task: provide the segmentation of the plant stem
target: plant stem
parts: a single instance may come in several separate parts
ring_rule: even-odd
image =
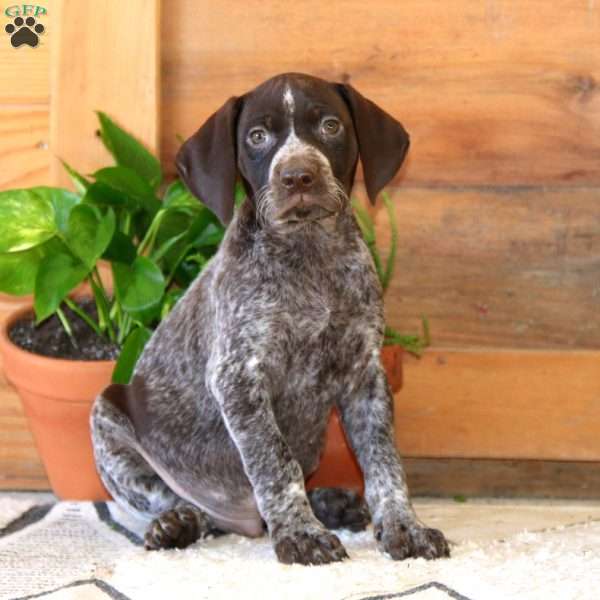
[[[80,308],[78,304],[71,299],[72,298],[67,297],[64,301],[69,308],[83,320],[87,323],[89,327],[93,329],[99,336],[103,336],[100,328],[93,320],[84,310]]]
[[[165,290],[169,287],[175,274],[175,272],[181,262],[184,258],[187,253],[190,249],[191,245],[186,245],[186,246],[175,262],[166,280],[165,285]]]
[[[69,336],[71,342],[74,347],[78,348],[77,342],[73,336],[73,333],[71,325],[62,309],[57,306],[56,313],[63,327]]]
[[[384,294],[388,287],[394,270],[398,244],[398,230],[394,206],[387,192],[382,193],[382,199],[388,213],[391,233],[390,248],[386,263],[385,271],[382,276],[382,285]]]
[[[125,235],[129,235],[131,224],[131,214],[130,212],[126,212],[123,219],[122,227],[122,231]]]
[[[127,337],[130,331],[132,323],[132,318],[128,313],[123,316],[121,327],[120,326],[117,342],[121,346]]]
[[[143,239],[140,243],[137,250],[137,255],[143,255],[147,250],[153,246],[162,220],[167,211],[163,209],[156,214],[147,231]]]
[[[101,329],[106,329],[110,340],[114,342],[116,338],[109,312],[109,302],[107,294],[98,271],[97,267],[94,267],[90,277],[90,282],[95,296],[99,317],[100,325]]]

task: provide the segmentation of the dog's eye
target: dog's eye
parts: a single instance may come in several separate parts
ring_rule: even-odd
[[[339,120],[334,118],[326,118],[321,125],[321,131],[327,135],[335,135],[339,132],[341,128],[341,124]]]
[[[267,141],[268,135],[265,129],[261,128],[253,128],[249,133],[248,138],[251,143],[256,146],[263,145]]]

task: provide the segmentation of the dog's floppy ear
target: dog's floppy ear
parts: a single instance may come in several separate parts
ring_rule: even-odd
[[[215,213],[224,224],[228,224],[233,217],[235,185],[237,176],[236,155],[236,126],[241,103],[241,98],[232,97],[204,123],[205,124],[183,144],[176,157],[176,164],[179,175],[191,192]]]
[[[399,169],[406,155],[409,145],[409,135],[400,123],[372,102],[363,96],[351,86],[347,84],[337,84],[338,89],[350,109],[357,137],[360,157],[363,168],[366,188],[370,200],[374,204],[378,194],[393,178]]]

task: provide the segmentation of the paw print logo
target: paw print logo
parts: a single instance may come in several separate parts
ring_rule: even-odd
[[[40,23],[36,23],[35,18],[30,16],[24,20],[22,17],[16,17],[13,22],[6,25],[5,28],[6,33],[10,35],[11,45],[15,48],[25,44],[35,48],[39,42],[39,35],[43,33],[45,30],[44,26]]]

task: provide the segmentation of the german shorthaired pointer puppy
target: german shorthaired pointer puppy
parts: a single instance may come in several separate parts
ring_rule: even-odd
[[[410,141],[402,125],[347,84],[334,84],[304,74],[285,74],[274,77],[243,96],[230,98],[183,146],[177,157],[178,172],[193,194],[202,199],[228,226],[221,248],[151,338],[138,363],[131,385],[111,385],[95,401],[91,421],[95,457],[100,476],[115,500],[129,512],[152,521],[144,542],[149,549],[181,547],[222,530],[257,537],[267,528],[279,560],[285,563],[319,564],[346,559],[346,551],[330,528],[364,529],[371,515],[378,547],[392,558],[449,556],[448,544],[440,531],[422,526],[412,509],[393,435],[392,397],[379,359],[384,327],[381,289],[368,251],[353,215],[349,199],[359,156],[370,201],[396,175]],[[364,473],[366,506],[355,493],[330,488],[306,494],[304,480],[317,468],[332,406],[340,410],[343,426]],[[234,214],[234,186],[240,176],[248,197]]]

